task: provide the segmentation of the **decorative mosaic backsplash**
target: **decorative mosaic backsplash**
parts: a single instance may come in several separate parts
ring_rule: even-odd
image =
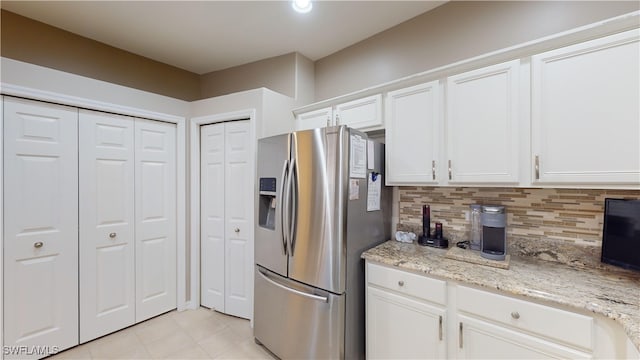
[[[465,212],[469,211],[469,204],[496,205],[505,205],[507,215],[507,241],[518,240],[547,240],[584,245],[601,246],[604,205],[604,198],[617,198],[640,199],[640,190],[548,189],[516,188],[464,188],[442,187],[399,187],[399,219],[398,230],[412,231],[421,234],[421,221],[422,204],[428,204],[431,208],[431,229],[436,221],[443,223],[444,235],[454,241],[466,240],[469,228],[469,222],[465,217]]]

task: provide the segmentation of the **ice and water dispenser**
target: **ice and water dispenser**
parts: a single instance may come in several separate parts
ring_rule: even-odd
[[[271,230],[275,230],[276,212],[276,178],[259,178],[259,203],[258,220],[259,226]]]

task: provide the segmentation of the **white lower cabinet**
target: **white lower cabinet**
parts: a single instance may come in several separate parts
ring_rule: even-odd
[[[582,314],[505,295],[461,285],[456,282],[449,282],[367,261],[366,266],[366,357],[372,359],[416,359],[439,358],[482,359],[547,359],[638,358],[638,353],[621,326],[612,320],[596,314]]]
[[[591,358],[594,346],[594,321],[592,317],[574,313],[526,301],[463,286],[456,286],[456,305],[458,333],[458,358],[488,358],[519,359],[544,358]]]
[[[520,332],[504,326],[499,326],[489,322],[463,315],[457,315],[459,329],[458,340],[458,350],[457,357],[463,359],[587,359],[592,358],[591,354],[575,350],[565,346]],[[548,325],[552,327],[553,323]]]
[[[445,312],[443,308],[431,306],[420,300],[398,295],[390,291],[386,291],[372,286],[367,286],[367,357],[371,359],[437,359],[444,358],[446,354],[446,348],[444,340],[444,322]]]
[[[78,157],[77,131],[78,121],[77,109],[73,108],[5,97],[3,106],[4,144],[4,187],[3,282],[4,344],[5,358],[41,358],[56,350],[62,350],[78,344]],[[31,349],[32,355],[28,354],[22,349]]]
[[[445,313],[446,283],[440,280],[430,279],[413,274],[368,263],[367,268],[366,309],[366,354],[368,359],[438,359],[446,357]]]

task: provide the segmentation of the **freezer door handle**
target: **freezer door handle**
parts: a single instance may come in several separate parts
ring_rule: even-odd
[[[282,172],[281,200],[280,211],[280,225],[282,230],[283,250],[285,257],[287,254],[288,232],[285,230],[288,229],[287,224],[285,224],[285,205],[287,201],[288,196],[285,196],[287,189],[286,184],[286,180],[288,176],[288,168],[289,162],[285,159]]]
[[[258,272],[263,279],[271,284],[280,288],[286,291],[291,292],[300,296],[319,301],[326,303],[328,303],[328,297],[319,296],[294,289],[288,287],[278,283],[267,276],[263,273],[263,270],[259,269]]]

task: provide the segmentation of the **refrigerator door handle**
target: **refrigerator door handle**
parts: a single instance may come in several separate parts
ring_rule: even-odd
[[[289,247],[288,253],[290,257],[293,255],[291,248],[292,226],[291,212],[292,198],[293,164],[294,160],[290,160],[288,166],[286,183],[285,188],[285,197],[283,205],[285,207],[283,219],[284,226],[283,233],[286,233],[286,241],[285,246]]]
[[[328,303],[328,297],[319,296],[294,289],[278,283],[265,275],[261,269],[259,269],[258,272],[263,279],[271,284],[280,288],[286,291],[291,292],[300,296],[319,301],[323,302]]]
[[[289,240],[290,244],[290,255],[293,256],[295,251],[296,238],[297,228],[297,221],[298,199],[298,170],[298,166],[295,157],[292,161],[292,170],[290,175],[292,179],[291,184],[292,191],[292,195],[290,203],[293,208],[291,212],[291,228]]]
[[[288,224],[285,224],[285,205],[287,201],[288,196],[284,196],[287,192],[286,184],[286,180],[288,177],[288,169],[289,161],[285,159],[282,172],[281,200],[280,213],[280,225],[282,230],[283,250],[285,257],[288,253],[287,250],[288,236],[288,232],[284,230],[288,228]]]

